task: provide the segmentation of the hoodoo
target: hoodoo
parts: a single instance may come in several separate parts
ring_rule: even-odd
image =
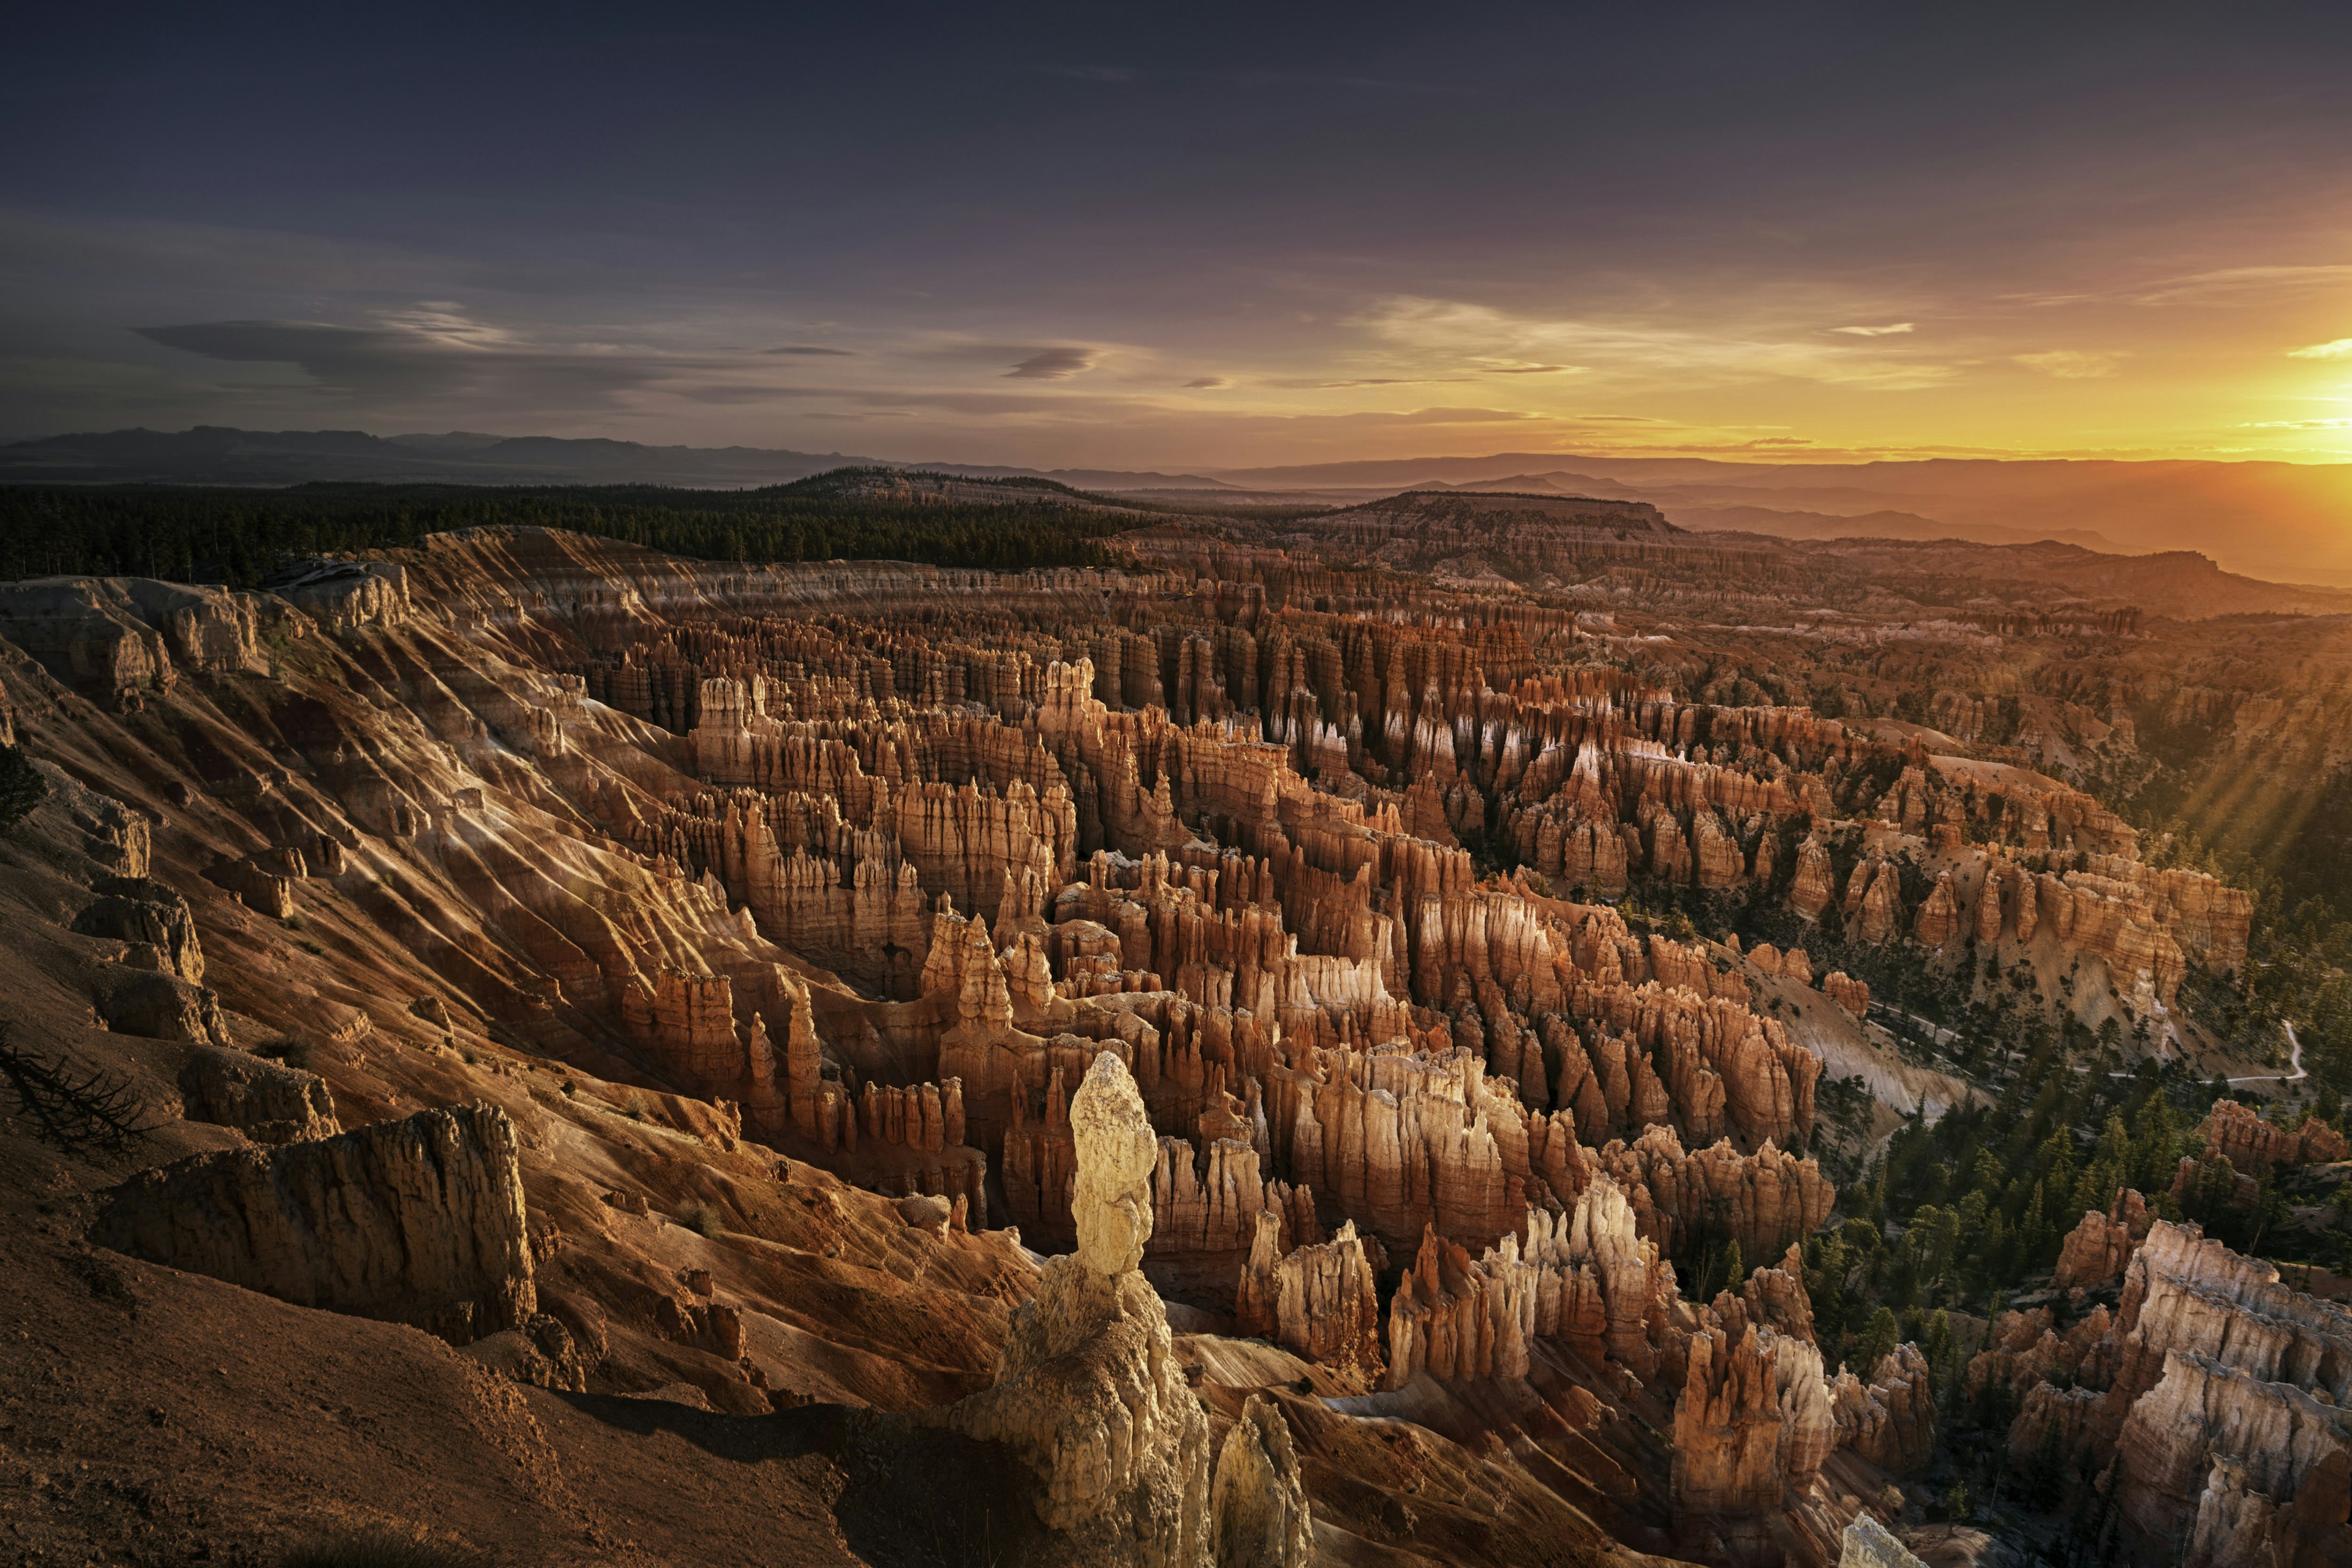
[[[941,1412],[940,1419],[961,1432],[1008,1445],[1021,1454],[1041,1478],[1040,1510],[1075,1563],[1138,1563],[1159,1568],[1192,1568],[1211,1563],[1209,1424],[1179,1364],[1162,1303],[1139,1268],[1154,1224],[1149,1179],[1159,1152],[1149,1113],[1121,1058],[1107,1051],[1095,1058],[1068,1108],[1076,1165],[1072,1200],[1077,1250],[1046,1260],[1032,1300],[1014,1315],[992,1386]],[[1292,1476],[1235,1477],[1231,1485],[1259,1492],[1297,1483]],[[1237,1469],[1263,1462],[1264,1448],[1228,1443]]]

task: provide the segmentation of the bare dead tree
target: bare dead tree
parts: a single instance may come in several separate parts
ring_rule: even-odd
[[[14,1025],[0,1021],[0,1077],[5,1078],[25,1114],[33,1120],[40,1137],[68,1152],[95,1151],[118,1153],[152,1131],[142,1099],[129,1080],[99,1068],[79,1075],[61,1065],[53,1065],[14,1040]]]

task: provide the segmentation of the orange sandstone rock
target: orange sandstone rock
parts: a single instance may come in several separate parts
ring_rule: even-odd
[[[2150,1221],[2144,1200],[2137,1191],[2119,1188],[2108,1212],[2088,1211],[2064,1240],[2053,1279],[2057,1289],[2096,1285],[2121,1278],[2132,1254],[2147,1233]]]

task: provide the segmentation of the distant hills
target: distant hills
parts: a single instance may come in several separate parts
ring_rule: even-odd
[[[2129,603],[2154,616],[2192,620],[2235,615],[2352,615],[2352,590],[2263,580],[2225,571],[2202,553],[2177,551],[2138,554],[2106,553],[2072,544],[2046,542],[1999,545],[1954,541],[1908,541],[1879,537],[1792,542],[1789,548],[1814,560],[1837,562],[1888,589],[1926,603],[1970,603],[1979,595],[2021,603],[2060,593],[2096,605]]]
[[[204,426],[182,432],[131,430],[58,436],[0,446],[0,483],[124,483],[278,486],[325,481],[513,485],[638,484],[732,489],[787,483],[843,467],[914,468],[974,479],[1037,478],[1141,501],[1212,507],[1286,503],[1348,506],[1411,489],[1501,490],[1649,502],[1678,527],[1804,540],[1866,537],[2006,545],[2047,540],[2118,552],[2199,550],[2227,570],[2285,581],[2352,585],[2352,466],[2268,462],[1940,459],[1905,462],[1787,463],[1528,453],[1163,472],[961,464],[768,448],[662,447],[617,440],[459,432],[380,437],[359,431],[259,432]]]
[[[2088,529],[2036,530],[1984,523],[1948,523],[1911,511],[1886,510],[1847,515],[1745,506],[1703,507],[1668,503],[1664,514],[1680,526],[1697,531],[1740,531],[1791,540],[1873,538],[1926,542],[1955,539],[1987,545],[2024,544],[2046,540],[2111,552],[2120,548],[2104,534]]]
[[[1237,487],[1370,493],[1421,487],[1538,489],[1543,481],[1583,494],[1648,500],[1685,528],[1746,530],[1790,538],[1854,537],[1879,531],[1899,538],[1951,537],[1993,545],[2049,539],[2130,552],[2187,549],[2210,554],[2226,569],[2279,580],[2352,584],[2352,465],[2253,461],[1945,458],[1860,463],[1782,463],[1521,452],[1475,458],[1419,458],[1213,470],[1215,478]]]
[[[1418,490],[1579,494],[1649,501],[1661,507],[1669,521],[1696,531],[1744,531],[1787,539],[1871,537],[1909,540],[1960,539],[1985,544],[2025,543],[2048,539],[2107,551],[2117,547],[2093,530],[2033,530],[1985,523],[1951,523],[1904,510],[1884,510],[1848,514],[1750,505],[1703,505],[1680,499],[1692,487],[1630,485],[1595,476],[1557,470],[1454,484],[1434,479],[1410,488]]]
[[[915,468],[971,478],[1046,478],[1081,489],[1228,489],[1207,476],[889,461],[857,455],[747,447],[660,447],[611,439],[499,436],[467,432],[379,437],[359,431],[249,431],[220,426],[198,426],[180,433],[135,429],[60,436],[0,445],[0,482],[123,483],[278,486],[316,482],[453,483],[479,485],[643,484],[721,489],[751,488],[786,483],[842,468]]]

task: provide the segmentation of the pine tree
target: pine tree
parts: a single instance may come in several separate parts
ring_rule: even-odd
[[[2168,1184],[2176,1159],[2175,1142],[2177,1123],[2170,1103],[2161,1092],[2157,1092],[2139,1119],[2139,1132],[2133,1145],[2129,1169],[2129,1184],[2144,1192],[2163,1188]]]
[[[1979,1253],[1987,1273],[1998,1276],[2009,1272],[2016,1242],[2000,1211],[1997,1208],[1990,1211],[1985,1220],[1979,1245]]]
[[[1723,1258],[1720,1289],[1738,1292],[1745,1282],[1746,1275],[1740,1248],[1737,1239],[1727,1242]]]
[[[1843,1279],[1849,1265],[1843,1246],[1824,1246],[1818,1254],[1820,1263],[1807,1267],[1805,1284],[1813,1307],[1817,1335],[1824,1340],[1843,1328],[1847,1313]]]
[[[2266,1170],[2259,1179],[2252,1219],[2251,1233],[2244,1250],[2250,1253],[2257,1253],[2264,1237],[2285,1219],[2288,1206],[2284,1197],[2279,1191],[2273,1173]]]
[[[2037,1266],[2044,1247],[2044,1236],[2047,1229],[2043,1216],[2044,1190],[2042,1182],[2037,1181],[2032,1189],[2025,1210],[2019,1222],[2016,1248],[2018,1267],[2030,1269]]]
[[[1947,1311],[1938,1308],[1930,1317],[1922,1338],[1921,1347],[1939,1384],[1950,1383],[1956,1375],[1959,1358],[1954,1332]]]
[[[1904,1244],[1895,1249],[1891,1275],[1885,1293],[1893,1302],[1906,1308],[1917,1306],[1920,1297],[1920,1257],[1918,1246],[1920,1232],[1916,1228],[1906,1236]]]
[[[26,757],[20,746],[0,747],[0,833],[5,833],[30,814],[48,795],[48,784]]]
[[[2093,1209],[2104,1213],[2111,1207],[2116,1189],[2124,1184],[2132,1150],[2131,1141],[2120,1115],[2109,1114],[2091,1162],[2075,1183],[2070,1203],[2061,1217],[2063,1221]]]
[[[1864,1329],[1855,1347],[1855,1362],[1848,1363],[1864,1380],[1871,1376],[1882,1358],[1892,1353],[1899,1341],[1899,1326],[1892,1308],[1881,1306],[1873,1315]]]
[[[1962,1211],[1957,1208],[1937,1209],[1929,1223],[1933,1247],[1932,1284],[1940,1286],[1948,1282],[1953,1266],[1959,1250],[1964,1224]]]
[[[2062,1125],[2040,1145],[2033,1161],[2033,1168],[2039,1173],[2040,1182],[2048,1201],[2063,1203],[2072,1189],[2075,1172],[2072,1133],[2065,1126]]]

